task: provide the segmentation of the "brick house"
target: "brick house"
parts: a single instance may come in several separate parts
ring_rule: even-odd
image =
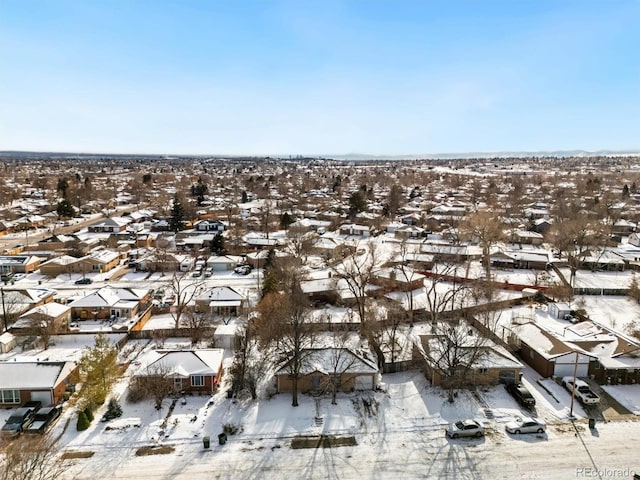
[[[370,353],[366,354],[357,353],[347,348],[328,347],[315,349],[305,349],[302,354],[304,358],[300,377],[298,381],[298,389],[300,393],[329,391],[331,386],[331,377],[335,374],[340,376],[337,384],[339,391],[348,392],[356,390],[374,390],[377,386],[377,382],[379,370]],[[292,381],[289,371],[290,360],[283,363],[275,372],[277,389],[279,393],[292,391]]]
[[[61,403],[68,385],[78,382],[78,366],[73,362],[37,362],[0,362],[0,407],[4,408],[17,407],[28,401],[41,401],[43,405],[55,405]]]
[[[142,383],[158,381],[162,378],[170,378],[173,383],[173,393],[206,394],[211,394],[215,392],[220,382],[223,372],[223,365],[224,349],[217,349],[179,350],[151,350],[141,361],[141,368],[133,375],[137,382]]]

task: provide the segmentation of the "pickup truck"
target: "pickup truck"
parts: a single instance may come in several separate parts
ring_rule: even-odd
[[[594,405],[600,403],[600,399],[590,388],[587,383],[581,380],[577,379],[575,381],[575,397],[584,405]],[[563,386],[570,392],[573,390],[573,383],[574,381],[573,377],[564,377],[562,381]]]

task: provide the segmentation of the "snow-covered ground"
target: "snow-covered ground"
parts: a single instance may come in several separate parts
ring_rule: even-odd
[[[75,460],[68,472],[69,478],[89,479],[108,472],[111,478],[348,478],[438,478],[535,479],[576,478],[578,468],[638,468],[635,446],[640,439],[640,422],[619,422],[598,425],[596,430],[589,431],[583,419],[576,424],[554,417],[546,406],[548,400],[532,385],[539,407],[536,413],[547,420],[548,431],[541,435],[509,435],[504,430],[505,422],[526,415],[501,386],[480,390],[478,399],[466,391],[460,392],[453,404],[447,402],[446,393],[429,385],[419,372],[384,375],[387,392],[365,392],[339,395],[337,405],[332,405],[329,398],[300,395],[300,407],[291,407],[289,393],[254,402],[227,399],[222,391],[211,397],[190,396],[176,402],[173,412],[164,422],[170,401],[166,400],[158,412],[149,401],[133,404],[126,402],[124,379],[116,389],[124,408],[120,420],[103,423],[98,420],[105,407],[96,412],[96,419],[86,432],[77,433],[74,417],[58,442],[66,452],[95,451],[93,458]],[[290,449],[293,436],[320,435],[354,436],[358,445],[350,447]],[[444,437],[445,425],[460,418],[475,418],[488,428],[485,438],[452,440]],[[138,458],[134,451],[148,445],[171,445],[175,452]],[[222,432],[223,424],[238,428],[225,445],[219,445],[217,435]],[[211,437],[211,449],[203,448],[203,436]],[[487,415],[483,404],[488,404],[493,415]],[[55,427],[61,432],[64,420]]]
[[[572,305],[578,305],[582,303],[589,316],[590,319],[620,332],[630,335],[635,331],[640,331],[640,305],[635,301],[628,297],[620,296],[576,296],[573,301]]]

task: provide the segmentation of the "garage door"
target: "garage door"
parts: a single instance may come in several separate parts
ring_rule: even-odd
[[[569,364],[568,363],[562,364],[556,363],[554,370],[554,375],[558,377],[570,376],[573,377],[575,367],[573,363]],[[577,370],[577,377],[588,377],[588,364],[579,364]]]
[[[371,376],[362,376],[362,375],[355,378],[355,389],[358,390],[372,390],[373,388],[373,377]]]
[[[32,401],[39,401],[41,402],[43,406],[48,406],[53,404],[53,402],[52,395],[50,391],[39,391],[35,392],[31,392],[30,396]]]

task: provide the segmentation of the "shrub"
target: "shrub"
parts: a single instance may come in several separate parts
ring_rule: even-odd
[[[145,399],[148,395],[147,391],[138,383],[138,382],[134,381],[130,383],[127,395],[127,400],[132,403],[136,403],[141,401]]]
[[[89,428],[90,423],[84,411],[80,411],[78,415],[77,425],[76,427],[78,431],[83,431]]]
[[[89,423],[90,423],[93,421],[94,417],[92,410],[90,406],[87,406],[83,411]]]

